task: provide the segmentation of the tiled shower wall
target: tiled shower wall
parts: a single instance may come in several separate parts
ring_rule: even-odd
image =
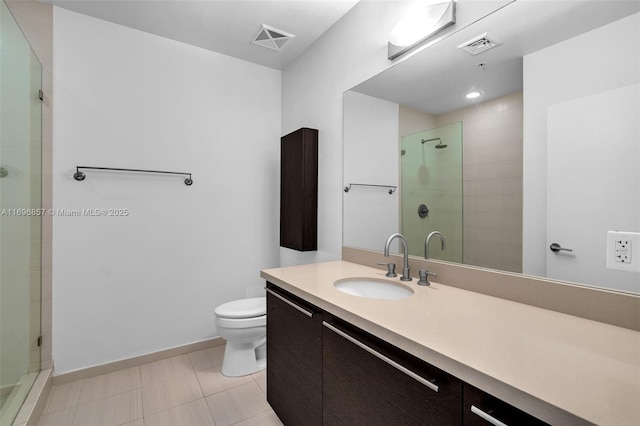
[[[442,115],[437,118],[438,126],[463,121],[463,205],[464,241],[463,256],[465,264],[473,265],[514,272],[522,272],[522,168],[523,100],[522,93],[516,93]]]
[[[520,92],[437,116],[433,127],[439,127],[462,121],[463,147],[463,263],[512,272],[522,272],[522,170],[523,98]],[[415,122],[416,118],[409,115],[406,108],[400,108],[400,136],[415,132],[415,128],[403,133],[404,122],[408,120]],[[433,115],[424,114],[426,122],[433,123]]]

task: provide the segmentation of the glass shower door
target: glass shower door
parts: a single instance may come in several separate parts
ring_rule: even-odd
[[[401,137],[401,225],[402,233],[407,239],[411,255],[424,256],[424,246],[427,235],[433,231],[439,231],[444,235],[446,242],[446,250],[442,251],[439,238],[432,240],[429,249],[429,258],[462,263],[463,226],[462,215],[463,198],[462,123],[458,122],[453,124],[432,129]]]
[[[21,407],[40,369],[40,349],[39,345],[41,301],[41,104],[39,97],[43,69],[3,0],[0,4],[0,426],[10,425]]]

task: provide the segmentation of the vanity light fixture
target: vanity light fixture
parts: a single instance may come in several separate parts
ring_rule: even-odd
[[[455,0],[441,2],[424,5],[411,9],[403,19],[395,25],[390,35],[388,43],[388,59],[392,60],[414,49],[422,44],[430,38],[447,27],[455,23]]]

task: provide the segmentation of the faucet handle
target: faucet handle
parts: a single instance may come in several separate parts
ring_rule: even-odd
[[[429,274],[430,275],[436,277],[437,277],[437,274],[424,269],[420,269],[419,272],[419,280],[417,284],[419,285],[428,286],[431,284],[428,279]]]
[[[386,276],[389,277],[396,277],[397,275],[395,271],[396,266],[395,263],[384,263],[378,262],[377,265],[387,266],[387,271]]]

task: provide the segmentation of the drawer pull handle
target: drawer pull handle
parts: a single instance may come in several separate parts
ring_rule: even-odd
[[[375,350],[349,335],[340,330],[327,322],[323,321],[323,325],[330,330],[353,343],[373,355],[419,382],[437,393],[439,391],[439,387],[433,383],[427,380],[401,365]]]
[[[473,405],[471,407],[471,412],[479,416],[480,417],[493,425],[498,426],[509,426],[504,423],[498,420],[492,416],[481,410]]]
[[[313,312],[311,312],[301,307],[289,300],[277,293],[268,288],[265,287],[266,292],[274,296],[309,317],[313,317]]]

